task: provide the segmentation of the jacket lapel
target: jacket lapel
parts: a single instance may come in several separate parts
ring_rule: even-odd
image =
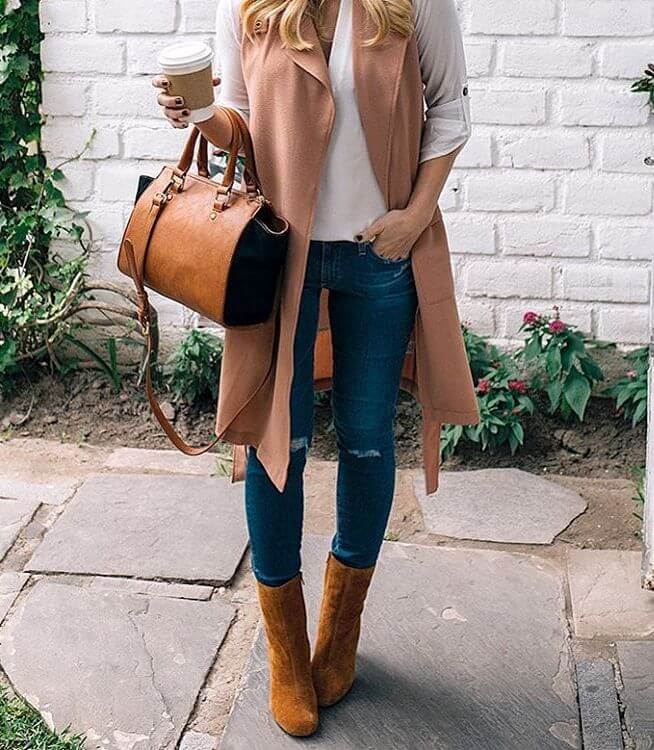
[[[331,86],[328,68],[315,27],[312,19],[305,15],[301,22],[301,26],[302,36],[314,46],[309,50],[298,50],[288,47],[283,47],[284,51],[291,59],[296,64],[323,84],[327,90],[331,93]]]
[[[366,39],[373,37],[375,29],[360,0],[353,0],[353,63],[354,79],[359,112],[371,162],[381,190],[389,207],[391,203],[389,171],[392,136],[392,127],[407,46],[410,37],[404,37],[392,32],[383,43],[372,47],[362,45]]]

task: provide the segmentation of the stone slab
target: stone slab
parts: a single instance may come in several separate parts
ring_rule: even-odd
[[[128,593],[175,598],[181,599],[206,600],[210,599],[214,589],[210,586],[141,580],[104,577],[99,577],[90,579],[88,588],[97,591],[105,591],[110,590]]]
[[[42,504],[61,505],[71,498],[82,480],[77,478],[50,483],[18,480],[0,476],[0,500],[5,499],[35,500]]]
[[[13,571],[0,573],[0,622],[3,621],[29,577],[27,574]]]
[[[423,472],[414,472],[414,486],[429,533],[457,539],[479,540],[505,543],[548,544],[580,514],[586,510],[586,503],[577,493],[533,474],[517,469],[485,469],[463,472],[442,472],[438,492],[434,495],[425,495]]]
[[[206,733],[201,733],[193,731],[189,731],[184,734],[178,750],[216,750],[216,738]]]
[[[128,448],[119,448],[112,452],[108,457],[105,463],[105,468],[125,472],[146,472],[208,476],[216,473],[218,454],[209,453],[198,456],[187,456],[176,450],[163,450]]]
[[[23,528],[31,521],[40,504],[39,500],[32,498],[16,499],[0,498],[0,560],[5,556],[13,544]]]
[[[576,635],[581,638],[612,637],[640,638],[654,635],[654,592],[644,591],[640,585],[641,554],[637,552],[609,550],[586,550],[570,549],[568,553],[568,570],[570,585],[574,626]]]
[[[50,727],[59,730],[70,726],[72,731],[86,734],[86,750],[171,750],[176,747],[200,689],[234,615],[234,610],[227,604],[217,601],[204,602],[93,591],[78,586],[41,580],[28,594],[0,631],[0,658],[4,669],[16,690],[40,712]]]
[[[626,708],[625,713],[625,720],[628,731],[635,743],[636,750],[651,750],[654,746],[654,642],[618,642],[617,647],[618,657],[623,685],[622,698]]]
[[[88,478],[39,546],[25,569],[32,571],[132,577],[221,585],[232,579],[247,546],[242,485],[232,485],[226,478],[103,474]]]
[[[624,750],[614,670],[612,662],[602,660],[578,662],[576,668],[584,750]]]
[[[580,746],[577,706],[573,686],[561,579],[553,568],[528,556],[493,551],[438,548],[386,543],[380,559],[366,607],[358,663],[358,677],[350,694],[339,704],[321,713],[321,728],[315,736],[302,741],[302,747],[326,750],[399,750],[479,750],[523,748],[568,750]],[[299,747],[298,741],[286,736],[271,719],[267,707],[267,671],[263,633],[259,633],[221,744],[221,750],[276,750]],[[305,590],[313,635],[328,540],[306,537],[304,545]]]

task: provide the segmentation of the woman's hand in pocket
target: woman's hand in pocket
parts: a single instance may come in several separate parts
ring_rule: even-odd
[[[188,119],[190,112],[186,106],[183,98],[169,95],[168,91],[170,83],[165,76],[161,75],[155,77],[152,81],[153,86],[161,91],[157,97],[157,102],[162,108],[165,116],[173,127],[179,129],[187,128],[189,124]],[[220,84],[220,78],[216,77],[212,79],[215,87]]]
[[[373,242],[375,253],[387,259],[396,261],[408,257],[414,245],[431,220],[433,213],[427,216],[410,208],[400,210],[391,210],[374,222],[357,236],[356,240]]]

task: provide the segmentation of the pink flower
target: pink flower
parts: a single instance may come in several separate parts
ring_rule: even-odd
[[[529,311],[524,314],[523,319],[523,323],[526,325],[532,325],[538,322],[540,316],[535,312]]]
[[[630,370],[626,372],[626,377],[630,379],[635,379],[637,376],[637,372],[633,370]]]
[[[509,391],[510,390],[524,395],[527,391],[526,383],[522,380],[512,380],[508,382]]]
[[[566,324],[562,321],[557,318],[550,321],[548,326],[550,333],[560,333],[566,330]]]
[[[477,390],[479,394],[485,394],[489,392],[490,388],[490,381],[486,379],[481,379],[478,381]]]

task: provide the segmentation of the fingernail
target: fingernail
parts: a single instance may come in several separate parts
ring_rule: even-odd
[[[180,106],[184,104],[184,102],[183,98],[179,97],[178,96],[175,100],[176,104]]]
[[[355,237],[355,240],[359,242],[361,242],[363,240],[363,236],[361,234],[357,234]]]
[[[186,116],[190,115],[190,111],[188,109],[184,109],[182,112],[182,115]]]

